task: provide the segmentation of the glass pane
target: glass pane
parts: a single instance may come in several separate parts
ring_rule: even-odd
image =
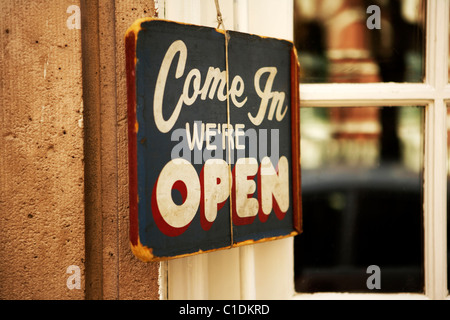
[[[424,107],[375,107],[353,108],[301,108],[301,143],[303,224],[304,232],[295,238],[295,287],[298,292],[370,292],[374,293],[403,292],[424,292],[423,266],[422,203],[423,169],[423,129]],[[369,277],[380,274],[380,289],[367,286],[376,279]],[[368,271],[371,265],[379,266],[380,272]]]
[[[425,0],[370,0],[294,0],[294,34],[295,42],[298,52],[302,75],[301,83],[327,83],[331,82],[342,83],[388,82],[422,82],[424,78],[423,62],[424,58],[424,16]]]

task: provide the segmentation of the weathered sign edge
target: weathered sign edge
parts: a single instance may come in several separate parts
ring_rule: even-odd
[[[266,238],[259,240],[248,240],[231,244],[222,248],[218,248],[206,251],[200,250],[196,252],[167,257],[158,257],[153,254],[153,249],[142,244],[139,237],[138,206],[139,201],[137,188],[138,184],[137,163],[137,140],[138,124],[136,116],[136,80],[135,76],[136,58],[136,46],[138,34],[141,29],[142,22],[161,21],[192,26],[198,26],[162,19],[149,17],[136,20],[126,32],[125,37],[126,70],[127,88],[128,143],[129,173],[129,228],[130,246],[133,253],[138,259],[144,262],[157,262],[171,260],[210,252],[214,252],[243,246],[293,237],[303,232],[302,217],[301,184],[300,141],[299,84],[299,74],[300,66],[297,51],[292,41],[281,39],[276,39],[288,42],[292,44],[291,56],[291,138],[292,160],[292,185],[293,207],[293,220],[294,231],[287,235],[275,237]],[[215,28],[216,31],[225,35],[225,30]],[[261,38],[271,38],[266,36],[255,35]]]

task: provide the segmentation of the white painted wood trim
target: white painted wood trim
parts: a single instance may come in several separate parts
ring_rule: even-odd
[[[197,256],[174,260],[161,264],[161,275],[160,284],[168,287],[166,295],[161,289],[161,298],[180,299],[212,299],[238,296],[241,299],[254,299],[258,296],[274,299],[278,297],[289,298],[293,296],[293,240],[274,241],[269,245],[262,244],[254,246],[249,246]],[[274,13],[272,0],[235,0],[231,1],[219,1],[225,25],[229,30],[233,30],[277,37],[292,40],[293,34],[293,5],[292,0],[277,1],[277,7],[282,9],[275,18],[269,19]],[[216,27],[216,12],[213,0],[159,0],[160,11],[159,16],[166,19],[189,23]],[[219,294],[216,289],[217,286],[225,288]],[[219,268],[223,272],[221,276],[216,275]],[[276,260],[275,264],[268,260]],[[227,269],[222,265],[227,263]],[[271,283],[269,288],[266,283]],[[257,282],[256,275],[259,277]],[[238,268],[236,273],[236,264]]]
[[[424,206],[425,252],[425,294],[432,299],[443,299],[448,296],[447,283],[447,205],[447,116],[447,109],[444,99],[448,98],[445,93],[448,85],[449,19],[449,1],[430,0],[427,9],[426,83],[434,88],[436,92],[435,99],[428,107],[426,113],[425,141]]]
[[[160,291],[160,299],[164,300],[169,299],[203,300],[208,299],[208,262],[206,256],[199,255],[191,257],[164,262],[160,263],[160,267],[159,284],[163,287]],[[193,24],[200,25],[202,18],[202,11],[201,0],[185,0],[181,1],[159,0],[159,18]]]
[[[287,295],[297,299],[393,299],[397,300],[410,299],[449,299],[447,287],[447,210],[446,206],[447,188],[446,176],[447,168],[447,147],[446,102],[450,102],[450,85],[448,84],[447,69],[441,66],[448,66],[448,51],[449,1],[429,0],[427,14],[426,82],[421,84],[405,83],[341,84],[305,84],[300,86],[301,107],[362,106],[398,106],[421,105],[426,106],[424,210],[425,252],[425,295],[405,294],[369,294],[365,295],[341,293],[307,294],[293,294],[293,270],[283,275],[284,279],[291,283],[291,289],[287,289]],[[163,276],[167,270],[168,276],[160,280],[162,285],[170,279],[169,283],[164,284],[168,287],[169,297],[182,299],[209,298],[211,280],[203,272],[211,273],[216,257],[221,253],[214,253],[209,260],[205,259],[208,255],[175,260],[161,265]],[[199,8],[199,0],[185,0],[192,6],[190,11],[175,5],[181,0],[159,0],[161,18],[199,24],[207,21],[211,27],[215,22],[205,18],[205,8]],[[253,278],[242,279],[247,274],[256,273],[260,262],[255,258],[256,254],[253,247],[240,248],[239,255],[231,254],[233,262],[239,256],[240,274],[241,298],[253,297],[259,282]],[[255,0],[233,0],[233,13],[224,14],[226,26],[244,31],[252,28]],[[293,257],[283,253],[288,264]],[[258,3],[263,8],[270,0],[264,0],[264,4]],[[228,9],[221,8],[223,13]],[[288,242],[292,248],[292,242]]]
[[[252,300],[256,299],[255,266],[255,257],[254,246],[246,246],[239,249],[240,289],[240,296],[242,300]],[[249,4],[248,0],[234,0],[234,6],[233,10],[234,18],[234,30],[249,33]]]
[[[241,291],[241,299],[282,299],[291,298],[293,294],[294,269],[293,260],[293,239],[285,239],[277,241],[244,247],[240,248],[240,263],[241,277],[240,281]],[[275,2],[271,0],[235,0],[235,26],[238,31],[284,39],[293,41],[293,0],[283,0]]]
[[[256,298],[255,268],[255,256],[254,247],[250,245],[251,246],[247,246],[239,248],[240,278],[240,294],[242,300],[255,300]]]
[[[299,294],[294,297],[294,300],[430,300],[427,296],[419,294],[361,294],[339,293],[317,293],[315,294]]]
[[[233,10],[234,18],[234,30],[237,31],[248,33],[249,27],[249,5],[248,0],[232,0],[234,1],[233,6],[234,12]]]
[[[360,84],[300,84],[300,91],[301,107],[327,107],[350,106],[393,106],[424,105],[433,101],[438,93],[434,87],[428,84],[378,83],[362,83]],[[441,93],[445,98],[450,99],[450,91],[445,91]]]

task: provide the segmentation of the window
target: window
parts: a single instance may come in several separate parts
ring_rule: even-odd
[[[448,166],[443,158],[447,148],[445,99],[450,99],[446,66],[448,54],[448,1],[405,1],[377,2],[381,12],[381,30],[368,28],[365,24],[371,13],[358,20],[358,3],[360,13],[370,6],[364,1],[339,1],[343,7],[349,5],[347,16],[355,18],[353,26],[361,37],[356,43],[365,47],[365,53],[348,65],[344,59],[334,59],[337,40],[324,42],[305,57],[305,82],[312,83],[301,86],[303,113],[318,120],[323,130],[316,126],[309,136],[304,133],[309,119],[303,119],[302,136],[305,145],[302,149],[302,169],[305,231],[310,218],[313,230],[309,236],[296,238],[296,287],[299,299],[305,296],[300,293],[334,292],[367,293],[418,293],[418,297],[447,298],[446,219],[447,186],[443,178]],[[415,171],[413,181],[393,173],[376,173],[376,179],[369,178],[365,182],[372,181],[369,188],[359,183],[361,174],[367,177],[375,171],[386,169],[395,163],[400,164],[408,175]],[[371,264],[379,265],[381,272],[381,290],[368,288],[365,281],[370,275],[365,272]],[[308,16],[309,1],[297,0],[297,12],[303,5],[308,20],[306,28],[322,35],[314,38],[327,38],[320,23]],[[361,145],[361,134],[371,128],[378,145],[369,152],[371,142],[366,132],[365,142]],[[330,145],[335,145],[339,138],[342,158],[332,157]],[[308,146],[314,136],[327,144],[324,155],[320,155],[319,142]],[[357,128],[356,123],[362,123],[371,112],[374,125]],[[346,21],[328,17],[326,28],[343,29],[334,21]],[[390,34],[391,46],[380,52],[380,42]],[[350,105],[359,109],[359,121],[350,121],[358,117],[342,107]],[[344,164],[345,170],[352,170],[337,178],[336,163]],[[380,193],[375,181],[384,181],[390,186]],[[397,34],[409,40],[409,47],[397,39]],[[342,130],[354,131],[343,137]],[[354,67],[356,63],[365,64],[365,68]],[[328,7],[327,14],[331,16],[333,8]],[[307,37],[304,28],[299,37]],[[314,255],[313,251],[322,251],[323,255]],[[367,160],[357,156],[362,153]],[[346,144],[355,146],[344,149]],[[336,111],[339,115],[336,126]]]
[[[162,297],[172,299],[288,299],[350,297],[363,292],[368,299],[374,296],[441,299],[448,297],[447,238],[447,104],[450,100],[450,88],[448,77],[448,53],[450,9],[449,1],[433,0],[364,1],[270,0],[236,0],[220,2],[225,25],[229,29],[294,40],[294,29],[304,76],[300,88],[301,95],[303,184],[311,183],[304,193],[304,234],[290,239],[181,259],[161,264]],[[159,0],[160,18],[217,27],[214,1],[194,0]],[[297,278],[299,262],[305,271],[308,266],[321,266],[324,278],[328,271],[338,273],[347,265],[348,286],[335,287],[325,281],[321,282],[321,288],[310,285],[314,277]],[[332,34],[346,28],[349,35],[370,31],[369,36],[339,39],[324,31],[324,20],[330,29],[332,9],[344,4],[360,4],[336,18]],[[368,264],[380,266],[382,279],[396,279],[391,287],[382,282],[381,290],[369,290],[366,285]],[[377,21],[371,21],[372,30],[366,23],[377,11],[366,11],[371,4],[380,8],[381,29],[377,29]],[[315,227],[308,226],[309,212],[326,221],[326,225]],[[302,240],[312,241],[320,254],[313,255],[307,248],[301,254]],[[330,176],[340,174],[339,181],[348,183],[331,188]],[[322,4],[326,10],[320,19],[316,19],[316,6]],[[355,21],[350,27],[341,22],[347,20]],[[319,177],[328,183],[317,184]],[[299,22],[299,14],[306,18]],[[400,258],[394,254],[402,250]]]
[[[423,123],[424,107],[338,107],[302,108],[302,192],[304,233],[295,239],[295,287],[298,292],[356,292],[370,293],[372,288],[367,286],[367,267],[374,265],[380,268],[381,277],[378,293],[407,292],[423,293],[424,288],[423,267],[422,207],[423,175]]]
[[[326,83],[423,82],[424,77],[423,60],[425,47],[424,42],[424,1],[420,0],[371,1],[363,0],[352,1],[346,0],[337,1],[325,0],[316,1],[304,0],[294,0],[294,18],[295,42],[300,54],[299,58],[303,69],[302,83]]]

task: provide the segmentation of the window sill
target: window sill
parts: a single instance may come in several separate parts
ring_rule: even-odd
[[[295,293],[292,299],[295,300],[430,300],[430,298],[423,294],[410,294],[406,293],[392,294],[364,294],[342,293],[321,293],[307,294]],[[445,299],[450,301],[450,296]]]

